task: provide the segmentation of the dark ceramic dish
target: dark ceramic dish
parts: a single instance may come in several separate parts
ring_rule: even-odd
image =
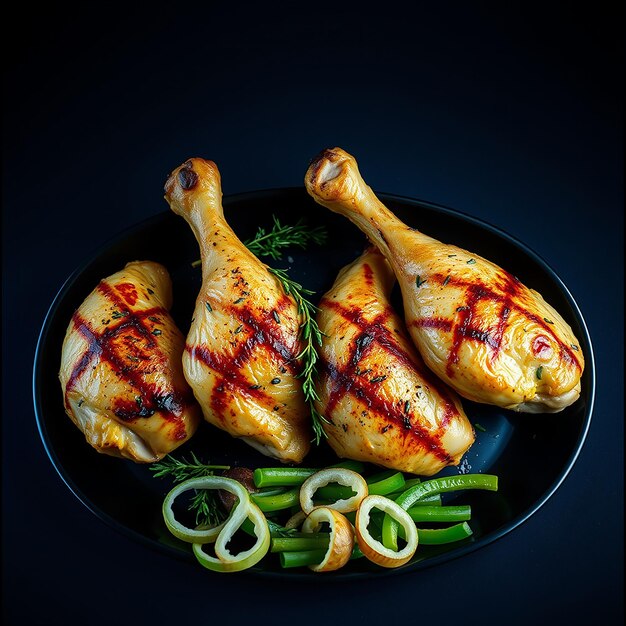
[[[518,414],[490,406],[463,401],[470,420],[486,430],[476,429],[477,439],[459,468],[447,468],[441,475],[463,472],[498,474],[499,492],[461,491],[457,502],[472,505],[472,538],[442,546],[421,546],[410,564],[394,570],[381,569],[363,558],[351,561],[345,568],[320,578],[337,580],[412,572],[464,555],[506,535],[531,516],[554,494],[571,469],[583,445],[590,423],[594,399],[595,375],[591,342],[579,308],[560,279],[540,257],[514,238],[488,224],[445,207],[389,194],[378,195],[404,222],[444,242],[453,243],[496,262],[542,294],[564,316],[579,340],[586,360],[581,399],[561,413],[549,415]],[[33,382],[35,411],[41,438],[53,465],[69,489],[96,516],[120,532],[174,557],[195,560],[188,546],[177,541],[167,532],[161,517],[161,503],[171,484],[153,477],[148,467],[96,453],[64,413],[58,374],[62,342],[72,314],[102,278],[120,269],[130,260],[155,260],[167,266],[173,279],[175,304],[172,313],[182,331],[186,333],[202,275],[190,265],[198,256],[198,246],[186,222],[167,210],[122,233],[83,265],[63,285],[50,308],[42,328],[35,357]],[[330,236],[325,247],[288,251],[283,260],[270,263],[278,268],[290,267],[290,275],[315,292],[314,302],[330,287],[339,269],[359,255],[366,239],[349,221],[315,204],[301,187],[245,193],[224,198],[226,218],[242,240],[252,237],[258,226],[270,227],[272,213],[286,223],[294,223],[301,215],[312,225],[325,224]],[[268,466],[277,464],[204,422],[193,439],[173,454],[179,457],[194,451],[201,459],[233,465]],[[248,575],[319,581],[320,577],[306,568],[282,570],[275,555],[267,555]],[[318,466],[334,461],[330,449],[325,444],[310,454],[304,464]],[[394,305],[402,311],[398,292],[394,292]]]

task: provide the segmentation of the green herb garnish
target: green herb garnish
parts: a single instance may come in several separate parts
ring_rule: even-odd
[[[420,275],[417,275],[416,278],[415,283],[417,288],[421,287],[426,281],[426,279],[422,280],[421,279]]]
[[[313,294],[314,292],[305,288],[298,283],[290,279],[286,271],[282,269],[268,268],[270,272],[278,278],[286,295],[291,295],[296,302],[298,311],[301,318],[299,329],[299,336],[305,345],[296,358],[303,362],[303,370],[297,377],[303,379],[303,392],[310,409],[312,418],[312,423],[316,444],[320,443],[322,437],[327,437],[321,422],[329,423],[327,419],[319,413],[315,407],[315,402],[320,400],[314,382],[317,374],[317,365],[319,358],[318,348],[322,345],[322,333],[315,319],[317,308],[304,296]]]
[[[149,466],[155,478],[171,477],[175,483],[180,483],[188,479],[214,475],[216,471],[228,470],[231,466],[203,464],[191,451],[191,461],[182,458],[179,460],[169,455],[160,461]],[[213,526],[221,522],[224,517],[217,500],[217,492],[212,490],[199,490],[189,503],[188,508],[191,512],[195,512],[195,520],[197,525],[208,525]]]
[[[325,244],[327,237],[327,230],[322,226],[311,228],[301,219],[293,225],[282,225],[277,217],[273,215],[273,228],[268,232],[263,228],[259,227],[254,237],[244,242],[247,248],[255,254],[270,257],[277,260],[282,258],[282,249],[292,246],[306,248],[308,244],[312,242],[318,245]]]

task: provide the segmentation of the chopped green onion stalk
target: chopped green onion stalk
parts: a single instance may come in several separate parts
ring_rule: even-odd
[[[318,564],[322,562],[327,552],[326,548],[321,550],[284,552],[280,552],[279,556],[281,565],[284,568],[292,568]]]
[[[414,522],[452,522],[467,521],[471,519],[471,507],[468,505],[463,505],[459,506],[416,506],[412,507],[407,511]]]
[[[255,504],[265,513],[287,509],[299,503],[299,489],[292,489],[285,492],[278,494],[266,496],[254,493],[250,494],[250,497]]]
[[[258,468],[254,470],[254,480],[255,486],[259,488],[266,487],[293,486],[300,486],[307,478],[320,470],[320,468],[280,467],[273,467],[271,468]],[[338,467],[346,469],[350,469],[359,473],[364,471],[364,465],[362,462],[346,460],[329,467]]]
[[[484,474],[467,474],[466,475],[438,478],[419,483],[403,492],[395,501],[403,508],[407,510],[423,497],[448,492],[471,489],[483,489],[497,492],[498,484],[497,476]],[[387,514],[383,521],[382,543],[387,548],[397,550],[398,524]]]
[[[289,552],[300,551],[327,550],[329,542],[329,535],[326,533],[320,533],[311,537],[311,534],[304,538],[272,538],[270,552]]]
[[[422,529],[418,528],[418,534],[420,545],[437,545],[455,542],[465,539],[473,534],[468,522],[463,522],[446,528],[438,529]]]

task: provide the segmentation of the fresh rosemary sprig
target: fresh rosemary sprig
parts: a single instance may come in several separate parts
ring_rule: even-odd
[[[311,242],[321,246],[327,241],[327,232],[324,226],[309,227],[302,218],[293,225],[283,225],[276,216],[272,214],[273,224],[272,228],[268,233],[264,227],[259,227],[254,237],[244,241],[244,245],[253,253],[260,256],[266,256],[278,261],[282,256],[282,249],[292,246],[297,246],[304,249]],[[196,260],[192,264],[195,268],[201,264],[201,260]]]
[[[259,227],[254,237],[244,242],[247,248],[256,255],[268,256],[276,260],[282,259],[282,249],[294,245],[305,249],[310,242],[320,245],[325,243],[327,236],[327,230],[322,226],[311,228],[301,218],[295,225],[282,225],[277,217],[273,215],[273,228],[267,233],[264,228]]]
[[[319,413],[315,407],[315,402],[319,400],[319,396],[315,388],[315,379],[317,375],[317,364],[319,359],[318,348],[322,343],[322,333],[315,319],[317,307],[304,297],[314,293],[290,278],[284,269],[269,268],[269,271],[279,279],[285,293],[292,296],[296,302],[301,320],[299,334],[304,346],[296,358],[303,362],[303,370],[297,377],[303,379],[303,392],[311,412],[313,430],[316,444],[319,445],[321,438],[327,437],[321,422],[329,423],[327,419]]]
[[[180,460],[168,455],[162,460],[149,466],[150,470],[154,472],[154,478],[171,477],[176,484],[188,479],[214,475],[216,471],[228,470],[231,466],[203,464],[191,451],[191,461],[181,458]],[[221,511],[216,498],[217,492],[210,490],[199,490],[190,501],[188,508],[191,512],[195,512],[196,524],[213,526],[221,522],[224,516]]]
[[[329,422],[315,409],[315,402],[319,400],[314,381],[317,374],[317,364],[319,357],[317,349],[322,344],[322,334],[315,319],[316,307],[304,297],[314,293],[291,279],[285,270],[270,268],[268,270],[279,279],[285,293],[295,299],[301,319],[300,336],[305,346],[297,357],[305,365],[298,377],[303,379],[303,392],[311,413],[315,441],[318,446],[321,438],[327,436],[322,426],[322,422]],[[305,249],[310,242],[321,245],[327,240],[327,230],[322,226],[309,228],[301,218],[295,225],[282,225],[277,217],[272,215],[274,224],[270,232],[259,226],[255,237],[243,243],[255,254],[277,260],[283,258],[281,249],[294,245]]]

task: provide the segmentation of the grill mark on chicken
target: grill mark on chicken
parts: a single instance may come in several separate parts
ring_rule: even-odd
[[[458,317],[456,321],[434,316],[413,320],[412,325],[421,328],[433,328],[453,333],[452,345],[448,355],[446,370],[447,375],[451,377],[455,374],[453,366],[459,362],[459,354],[463,342],[468,339],[487,344],[492,348],[490,359],[494,362],[500,351],[502,339],[511,313],[515,311],[525,316],[530,321],[541,327],[558,345],[561,357],[568,362],[573,364],[582,372],[582,368],[571,347],[565,344],[550,327],[549,323],[534,314],[518,303],[513,299],[524,297],[520,280],[503,270],[500,275],[502,280],[497,291],[478,281],[471,282],[448,275],[434,274],[431,280],[466,289],[466,299],[463,305],[457,308]],[[482,320],[476,313],[477,305],[486,299],[502,304],[496,327],[492,331],[479,328],[474,324]]]
[[[297,375],[301,369],[297,357],[299,352],[297,344],[292,348],[285,343],[282,330],[283,322],[277,321],[274,316],[270,315],[264,320],[259,319],[250,308],[239,308],[227,305],[222,308],[228,315],[240,321],[244,327],[237,334],[241,333],[246,337],[245,341],[241,342],[234,354],[229,357],[233,365],[240,368],[251,358],[257,346],[263,346],[282,362],[282,366],[286,367],[292,375]],[[284,310],[285,306],[280,301],[275,308],[280,311]],[[207,353],[212,351],[202,344],[190,347],[202,347]]]
[[[97,343],[89,343],[87,350],[83,353],[81,357],[74,366],[66,384],[65,394],[64,395],[65,407],[69,408],[68,396],[69,392],[74,388],[83,374],[92,363],[95,360],[99,357],[102,351],[100,345]],[[73,315],[72,320],[77,328],[81,322],[77,314]]]
[[[363,273],[364,281],[368,288],[372,289],[374,282],[374,276],[373,271],[369,264],[365,263],[363,266]]]
[[[128,305],[132,306],[137,302],[138,296],[136,286],[131,283],[119,283],[115,288],[122,296]]]
[[[332,382],[325,413],[329,416],[344,396],[350,394],[367,404],[368,408],[375,411],[380,417],[400,424],[407,433],[412,433],[419,441],[422,446],[446,464],[452,459],[445,449],[439,436],[410,421],[410,417],[404,407],[399,407],[380,398],[372,385],[365,385],[365,380],[352,373],[348,373],[349,369],[356,369],[359,363],[374,346],[381,348],[401,362],[402,366],[418,370],[427,385],[435,384],[429,372],[419,366],[411,356],[400,347],[384,324],[392,313],[389,308],[369,322],[365,320],[358,309],[348,309],[338,303],[328,299],[323,299],[319,306],[331,308],[362,331],[352,343],[350,356],[347,360],[348,366],[342,369],[324,359],[321,364],[322,369],[329,377]],[[459,412],[456,406],[442,388],[440,392],[443,404],[443,415],[437,431],[443,433],[453,417],[458,416]]]
[[[97,287],[97,291],[111,301],[115,305],[119,318],[127,317],[135,323],[140,325],[145,332],[148,338],[151,331],[140,322],[145,319],[150,319],[150,321],[156,321],[150,318],[160,315],[168,314],[167,310],[163,307],[157,306],[138,311],[129,308],[125,302],[123,302],[118,293],[108,283],[101,281]],[[116,284],[116,289],[119,287]]]
[[[364,385],[358,378],[348,375],[324,359],[321,369],[333,382],[333,394],[338,395],[342,393],[351,393],[364,403],[381,418],[396,424],[401,427],[399,431],[407,437],[411,437],[412,441],[447,465],[452,459],[443,446],[439,432],[444,432],[445,425],[440,425],[436,433],[432,433],[425,429],[417,422],[410,422],[407,428],[407,419],[410,419],[404,411],[404,407],[392,403],[386,402],[377,395],[372,393],[372,389]],[[445,410],[446,416],[449,420],[448,410]],[[330,415],[330,408],[325,412]]]
[[[246,354],[251,352],[257,345],[262,345],[270,349],[274,354],[282,359],[284,366],[288,368],[291,373],[295,375],[299,373],[300,365],[297,359],[297,354],[285,344],[281,335],[274,333],[270,325],[251,316],[245,318],[244,321],[253,331],[253,335],[245,342],[240,359]],[[275,322],[274,318],[271,319]]]
[[[88,348],[70,376],[66,388],[66,393],[74,387],[78,379],[97,355],[103,356],[121,378],[125,380],[141,393],[134,402],[117,399],[114,412],[117,417],[125,421],[151,416],[159,410],[167,420],[178,422],[173,435],[175,439],[184,439],[186,436],[184,424],[181,419],[182,412],[193,400],[190,394],[183,395],[175,390],[169,393],[164,393],[141,378],[166,361],[166,357],[159,349],[152,330],[145,325],[146,318],[152,322],[160,322],[158,315],[167,315],[167,311],[162,307],[153,307],[139,311],[132,310],[123,302],[119,292],[128,301],[129,288],[130,283],[122,283],[114,287],[102,280],[97,287],[97,291],[104,296],[115,306],[122,321],[108,328],[102,333],[97,333],[77,312],[73,318],[75,325],[88,342]],[[133,364],[125,363],[119,353],[118,346],[119,342],[123,343],[127,352],[127,357]],[[144,346],[139,345],[140,341],[146,342]],[[141,337],[134,337],[135,332]]]
[[[277,400],[259,386],[250,384],[250,380],[241,373],[244,365],[251,359],[259,347],[268,350],[274,358],[281,374],[289,373],[295,377],[299,374],[301,365],[297,358],[298,353],[285,344],[281,330],[281,322],[268,315],[266,320],[259,320],[250,309],[227,305],[222,308],[228,315],[238,319],[244,323],[237,328],[245,339],[241,341],[232,355],[224,356],[202,344],[192,346],[187,344],[185,348],[192,358],[196,358],[219,374],[212,388],[211,405],[215,413],[224,421],[224,412],[228,405],[224,396],[225,387],[257,400],[269,407],[275,406]],[[276,309],[283,311],[289,302],[286,298],[276,303]]]
[[[350,365],[357,367],[359,363],[370,350],[375,338],[374,335],[365,331],[354,340],[352,356],[349,361]]]
[[[185,346],[185,351],[190,355],[192,359],[197,359],[219,374],[213,388],[213,392],[223,393],[225,385],[231,389],[251,398],[254,398],[268,406],[273,406],[275,401],[263,388],[262,386],[250,384],[250,380],[241,372],[240,365],[233,367],[233,360],[231,356],[226,357],[210,350],[205,346]],[[227,406],[223,403],[217,402],[223,406]]]
[[[117,339],[128,339],[131,335],[127,332],[138,330],[143,337],[150,332],[142,325],[142,318],[150,311],[137,314],[129,312],[127,318],[115,326],[107,328],[103,333],[98,333],[91,327],[90,323],[76,311],[72,318],[76,329],[86,340],[88,347],[71,372],[65,389],[65,400],[68,405],[68,395],[92,362],[97,359],[104,359],[120,378],[136,389],[140,394],[134,404],[130,401],[117,399],[113,413],[122,421],[132,421],[139,418],[151,417],[158,409],[166,420],[176,424],[171,436],[178,441],[186,438],[185,425],[181,415],[185,406],[189,405],[193,399],[186,394],[182,394],[174,389],[166,393],[143,379],[144,375],[167,360],[150,337],[150,351],[136,347],[136,352],[139,356],[131,355],[133,359],[129,365],[118,352]]]
[[[361,333],[355,342],[355,344],[365,336],[372,337],[372,342],[368,342],[368,347],[372,347],[375,343],[399,361],[402,366],[418,371],[425,383],[430,387],[437,388],[445,406],[444,415],[440,426],[445,427],[453,417],[459,415],[459,411],[444,387],[440,384],[431,371],[424,367],[409,354],[399,346],[394,337],[384,325],[391,313],[389,309],[370,322],[364,319],[359,309],[348,309],[338,303],[328,299],[323,299],[320,303],[320,307],[325,306],[332,309],[338,313],[345,319],[361,329]],[[356,367],[364,355],[362,350],[358,355],[358,345],[352,345],[351,357],[347,362]],[[329,413],[339,399],[338,394],[335,400],[332,395],[329,399]],[[348,392],[349,388],[343,391]]]

